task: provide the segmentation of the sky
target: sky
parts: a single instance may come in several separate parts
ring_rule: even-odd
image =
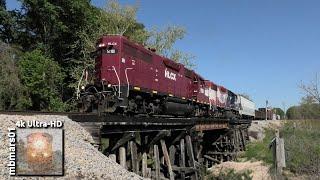
[[[299,103],[303,94],[297,86],[302,82],[308,82],[314,78],[316,73],[320,73],[320,1],[314,0],[267,0],[208,0],[196,1],[174,0],[139,0],[139,8],[137,16],[138,21],[144,24],[148,30],[154,27],[163,28],[169,25],[183,26],[187,31],[186,37],[175,44],[175,48],[194,55],[197,66],[196,71],[204,77],[237,93],[246,93],[251,97],[258,107],[265,107],[265,101],[269,100],[269,105],[275,107],[286,108]],[[18,2],[9,0],[7,3],[8,9],[19,8]],[[98,7],[102,7],[107,3],[103,0],[91,0],[92,4]],[[120,0],[120,4],[135,4],[137,0]]]

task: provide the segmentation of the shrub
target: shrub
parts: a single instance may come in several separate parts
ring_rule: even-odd
[[[286,160],[286,164],[288,169],[292,172],[297,174],[301,174],[316,175],[320,176],[320,130],[319,132],[320,126],[320,120],[300,120],[286,123],[283,127],[280,132],[283,137],[285,142]]]
[[[11,47],[7,44],[0,41],[0,110],[11,110],[15,109],[22,110],[29,106],[31,102],[26,91],[26,89],[21,83],[19,77],[19,70],[17,67],[16,63],[18,59],[21,52],[15,48]]]
[[[19,62],[19,67],[21,74],[21,79],[22,83],[27,89],[32,101],[31,109],[34,110],[59,111],[62,111],[66,109],[66,105],[62,102],[61,95],[61,91],[63,84],[63,80],[65,76],[59,64],[52,59],[46,56],[39,50],[35,50],[33,51],[24,53]]]

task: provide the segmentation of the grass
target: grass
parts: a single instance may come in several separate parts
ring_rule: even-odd
[[[265,129],[265,136],[263,140],[261,141],[251,142],[253,143],[248,144],[247,149],[244,153],[242,157],[243,157],[249,160],[260,160],[264,162],[269,165],[272,165],[273,163],[273,159],[272,152],[269,148],[269,145],[274,136],[274,131],[269,129]]]

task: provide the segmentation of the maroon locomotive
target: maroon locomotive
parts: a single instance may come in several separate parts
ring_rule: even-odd
[[[82,112],[95,112],[135,114],[162,115],[185,116],[224,116],[227,114],[239,114],[237,103],[237,95],[223,87],[206,80],[194,71],[187,68],[183,65],[175,62],[169,59],[158,55],[153,51],[133,42],[122,36],[114,35],[109,35],[101,37],[97,44],[95,63],[95,83],[86,86],[82,86],[79,95],[79,107]]]

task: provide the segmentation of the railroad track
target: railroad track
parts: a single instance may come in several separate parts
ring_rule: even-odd
[[[60,112],[38,111],[0,111],[0,114],[11,115],[21,115],[25,116],[40,115],[55,115],[68,116],[73,120],[79,122],[95,122],[116,123],[141,124],[145,123],[150,124],[170,124],[174,125],[183,124],[187,125],[190,124],[197,124],[212,123],[227,122],[231,124],[249,124],[252,122],[249,120],[238,120],[234,121],[226,119],[202,118],[187,118],[181,117],[159,116],[138,116],[130,117],[122,115],[103,114],[93,113],[66,112]]]
[[[0,111],[0,114],[11,115],[62,115],[66,116],[71,115],[84,115],[87,113],[71,112],[57,112],[41,111]]]

